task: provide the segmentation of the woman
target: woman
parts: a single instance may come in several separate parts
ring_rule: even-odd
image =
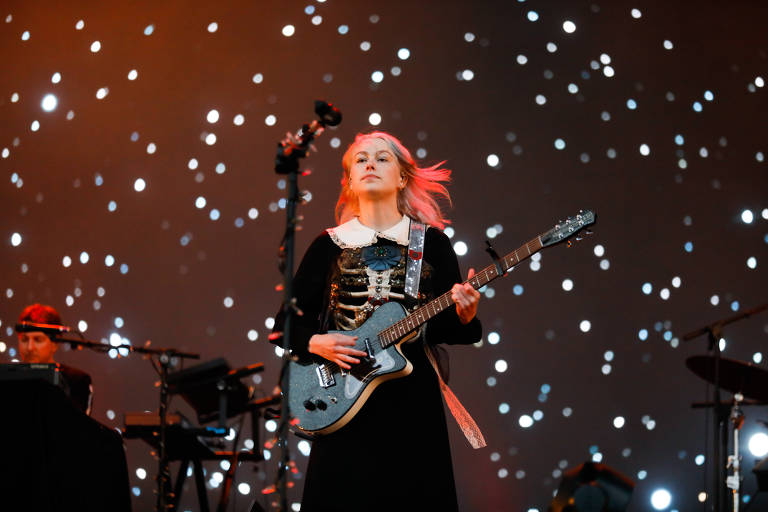
[[[337,227],[326,230],[308,247],[294,280],[295,297],[303,315],[294,319],[291,351],[303,358],[324,358],[348,370],[367,354],[353,348],[353,337],[326,332],[330,330],[351,330],[361,326],[377,306],[391,299],[410,306],[404,293],[410,223],[416,220],[427,225],[419,286],[419,305],[450,290],[455,305],[431,319],[417,341],[403,345],[403,352],[413,365],[412,374],[380,384],[356,416],[341,429],[313,441],[302,502],[302,512],[394,510],[401,511],[419,510],[454,511],[458,509],[446,423],[438,378],[424,348],[438,343],[471,344],[481,339],[481,325],[476,316],[479,293],[468,284],[462,284],[457,259],[448,238],[440,231],[446,223],[434,196],[450,197],[442,182],[449,181],[450,171],[436,166],[419,169],[408,150],[394,137],[381,131],[358,135],[343,157],[342,189],[336,207]],[[282,320],[279,316],[276,329],[282,329]]]

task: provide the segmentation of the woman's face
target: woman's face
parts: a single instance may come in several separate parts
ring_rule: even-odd
[[[398,161],[396,157],[385,140],[378,138],[370,138],[362,141],[353,148],[353,156],[349,174],[349,187],[360,199],[375,200],[392,197],[396,197],[397,193],[405,184]]]

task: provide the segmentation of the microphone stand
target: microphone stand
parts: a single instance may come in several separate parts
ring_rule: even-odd
[[[331,104],[318,99],[315,103],[315,113],[321,118],[304,125],[295,135],[289,134],[279,143],[275,163],[275,173],[287,175],[289,185],[286,206],[286,229],[280,248],[280,262],[279,267],[283,275],[283,286],[284,294],[283,307],[284,322],[282,335],[283,361],[280,380],[280,387],[282,395],[282,407],[277,437],[277,443],[282,451],[276,476],[276,491],[278,495],[278,511],[288,512],[287,487],[287,480],[290,458],[288,435],[291,419],[289,395],[290,391],[290,373],[292,325],[294,315],[302,315],[293,292],[293,278],[295,235],[298,224],[302,218],[296,215],[296,208],[301,199],[301,194],[298,189],[299,159],[307,156],[312,140],[324,131],[325,126],[335,126],[341,122],[341,113]]]
[[[714,379],[713,402],[714,408],[713,455],[713,511],[718,512],[725,512],[726,506],[727,490],[723,455],[727,453],[728,441],[728,409],[721,404],[720,367],[721,352],[719,342],[723,327],[729,324],[748,317],[768,309],[767,303],[735,315],[718,321],[687,333],[681,337],[683,341],[689,341],[705,334],[707,335],[709,350],[713,351],[714,367]]]
[[[135,346],[127,344],[114,345],[96,342],[84,339],[81,333],[75,332],[82,339],[78,340],[67,339],[56,335],[50,339],[57,343],[65,343],[74,348],[88,348],[100,352],[108,352],[114,349],[120,353],[121,349],[129,352],[146,354],[160,377],[159,430],[158,471],[157,482],[158,486],[156,512],[166,512],[172,508],[173,499],[170,495],[170,479],[169,462],[166,443],[167,421],[167,413],[169,398],[167,377],[172,358],[200,359],[200,354],[183,352],[172,348],[154,348]],[[156,356],[158,363],[152,358]]]

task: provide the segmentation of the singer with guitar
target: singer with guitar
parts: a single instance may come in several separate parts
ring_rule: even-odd
[[[436,199],[451,200],[445,185],[452,172],[437,165],[421,168],[398,139],[382,131],[358,135],[343,157],[340,195],[336,207],[337,226],[320,234],[307,250],[295,276],[294,291],[301,316],[294,317],[291,351],[301,361],[319,363],[328,370],[326,386],[349,386],[364,368],[387,365],[383,353],[353,336],[330,331],[358,330],[380,306],[396,301],[410,311],[447,292],[454,305],[431,318],[399,347],[409,364],[397,376],[373,386],[364,403],[313,440],[302,501],[302,512],[397,510],[458,510],[446,421],[440,394],[443,380],[437,373],[436,344],[471,344],[481,339],[482,327],[476,315],[480,293],[462,279],[454,249],[442,229],[447,222]],[[321,397],[305,399],[301,407],[319,412],[330,406]],[[275,330],[282,330],[282,315],[278,314]]]

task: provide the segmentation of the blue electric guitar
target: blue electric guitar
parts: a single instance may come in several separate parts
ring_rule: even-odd
[[[405,308],[397,302],[387,302],[376,309],[368,320],[357,329],[349,331],[330,331],[357,337],[355,349],[366,352],[367,356],[363,358],[348,371],[329,361],[291,361],[289,401],[291,414],[298,420],[297,426],[303,431],[313,434],[328,434],[341,428],[353,418],[379,384],[388,380],[408,375],[412,370],[412,363],[403,355],[400,345],[418,335],[418,328],[431,318],[454,305],[449,291],[408,314]],[[590,211],[581,211],[578,215],[558,224],[554,228],[535,238],[481,271],[467,281],[477,290],[501,276],[520,262],[544,248],[567,240],[595,222],[595,214]]]

